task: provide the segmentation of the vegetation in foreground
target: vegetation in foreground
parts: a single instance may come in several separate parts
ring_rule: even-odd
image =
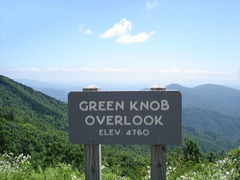
[[[184,140],[183,146],[176,148],[167,154],[167,179],[172,180],[197,179],[201,180],[201,179],[240,180],[240,147],[233,150],[228,154],[223,154],[222,152],[216,153],[209,153],[205,155],[201,152],[200,148],[197,143],[186,137]],[[6,180],[11,179],[51,179],[64,180],[85,179],[84,172],[80,170],[72,164],[63,163],[59,162],[55,165],[44,168],[40,166],[35,167],[30,156],[21,154],[17,157],[12,153],[5,153],[0,156],[0,179]],[[136,179],[150,179],[150,162],[148,159],[144,162],[135,157],[129,156],[125,156],[128,154],[118,154],[120,155],[110,157],[104,156],[102,164],[102,178],[107,180]]]

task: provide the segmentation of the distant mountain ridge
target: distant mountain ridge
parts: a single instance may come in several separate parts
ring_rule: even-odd
[[[219,85],[209,84],[199,86],[192,88],[187,88],[183,86],[177,84],[173,84],[168,86],[167,87],[168,90],[172,89],[181,91],[182,97],[183,108],[190,107],[194,107],[212,111],[218,111],[222,113],[223,114],[225,114],[233,116],[240,116],[240,90],[235,89]]]
[[[234,100],[236,106],[239,100],[239,91],[220,86],[212,85],[201,86],[194,88],[188,88],[175,84],[166,87],[169,89],[179,90],[183,96],[183,136],[189,136],[199,143],[205,152],[212,151],[216,151],[222,148],[229,150],[239,145],[240,145],[240,117],[237,112],[240,106],[235,107],[226,107],[224,100],[228,103],[230,103],[229,99]],[[22,84],[16,82],[4,76],[0,76],[0,107],[1,113],[14,111],[16,116],[23,120],[28,119],[33,123],[49,125],[53,128],[66,132],[68,128],[67,115],[67,104],[48,96]],[[233,114],[225,110],[229,108],[233,108]],[[219,97],[221,102],[222,101],[225,106],[219,105]],[[212,106],[214,107],[213,109],[209,108]],[[216,109],[220,109],[220,111],[216,111]],[[220,89],[218,93],[218,88]]]
[[[14,79],[15,81],[27,86],[32,87],[34,87],[47,88],[51,87],[51,84],[36,80],[22,79]]]
[[[217,111],[227,115],[236,116],[240,116],[240,90],[220,85],[208,84],[197,86],[192,88],[188,88],[178,84],[171,84],[166,87],[168,91],[169,90],[179,90],[182,94],[183,104],[183,108],[188,107],[194,107],[212,111]],[[31,87],[47,95],[55,98],[64,102],[68,102],[67,101],[68,92],[59,87],[54,87],[50,84],[38,81],[32,80],[18,79],[17,81],[21,83]],[[148,88],[143,90],[150,90]]]
[[[217,135],[215,139],[217,139],[223,143],[227,138],[229,143],[226,143],[226,146],[232,146],[229,144],[240,144],[240,91],[236,89],[231,88],[219,85],[209,84],[199,86],[192,88],[187,88],[183,86],[177,84],[174,84],[167,86],[168,91],[172,89],[180,91],[182,95],[183,115],[183,127],[195,128],[187,132],[188,135],[194,135],[193,139],[199,142],[201,142],[196,135],[196,130],[200,130],[206,133],[212,133],[212,135],[216,133]],[[216,147],[219,146],[219,141],[218,143],[214,142]],[[210,138],[205,137],[206,143]],[[204,134],[198,133],[202,134],[200,136],[204,137]],[[213,142],[214,137],[211,141]]]

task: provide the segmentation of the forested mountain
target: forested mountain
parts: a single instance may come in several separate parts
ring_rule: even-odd
[[[69,142],[68,133],[67,110],[67,104],[43,94],[28,87],[18,83],[4,76],[0,76],[0,163],[1,161],[1,154],[5,153],[9,153],[13,156],[18,156],[22,153],[25,155],[30,155],[32,164],[31,166],[37,169],[49,167],[57,167],[61,165],[60,163],[70,164],[81,172],[85,171],[83,167],[84,161],[84,149],[83,145],[74,145]],[[105,165],[108,164],[111,169],[116,171],[118,167],[120,174],[128,175],[132,174],[134,177],[134,172],[138,171],[139,167],[146,168],[147,158],[145,153],[150,151],[144,146],[134,146],[137,148],[133,148],[130,146],[119,146],[102,146],[102,161]],[[0,170],[2,167],[1,162],[0,164]],[[133,168],[127,168],[131,166]]]
[[[233,140],[239,143],[240,145],[240,116],[232,116],[220,113],[220,112],[205,110],[197,108],[192,107],[190,108],[184,108],[183,111],[183,126],[191,127],[206,131],[209,131],[213,133],[216,133],[225,137],[229,139],[229,140]]]
[[[17,117],[30,121],[44,123],[50,125],[55,128],[61,130],[67,130],[68,123],[67,118],[67,104],[55,99],[40,92],[36,91],[29,87],[23,85],[3,76],[0,76],[0,90],[1,94],[0,99],[1,106],[0,107],[0,112],[4,112],[3,113],[11,111]]]
[[[166,87],[170,90],[173,89],[178,90],[182,93],[183,99],[183,136],[190,136],[195,140],[201,144],[202,148],[205,152],[212,151],[216,151],[222,148],[226,148],[227,151],[237,146],[240,142],[240,116],[228,115],[232,113],[237,115],[240,111],[240,91],[222,86],[212,85],[206,85],[193,88],[188,88],[175,84]],[[2,114],[13,115],[15,119],[20,119],[24,122],[32,123],[36,124],[37,123],[43,124],[47,126],[49,125],[53,128],[65,132],[67,137],[68,124],[67,117],[67,104],[44,94],[31,88],[16,82],[4,76],[0,76],[0,80],[1,84],[0,89],[1,94],[0,99],[0,109]],[[213,110],[217,109],[221,110],[218,112]]]
[[[32,158],[32,166],[36,168],[39,166],[43,167],[56,166],[58,163],[63,162],[77,167],[82,173],[84,161],[84,150],[83,145],[74,145],[69,142],[68,133],[67,104],[28,87],[3,76],[0,76],[0,155],[7,151],[17,155],[21,153],[30,155]],[[189,137],[195,141],[200,145],[203,152],[217,152],[221,150],[229,151],[240,144],[239,137],[239,117],[228,115],[228,113],[222,113],[214,111],[210,111],[203,108],[197,108],[187,101],[183,107],[183,137]],[[135,177],[136,172],[144,170],[149,162],[150,150],[149,145],[102,145],[102,162],[106,165],[113,171],[119,172],[122,176],[126,175]],[[186,89],[177,87],[183,94],[183,101],[186,101]],[[168,149],[175,148],[169,145]],[[197,98],[192,95],[192,99]],[[185,147],[184,144],[179,147]],[[237,96],[239,92],[235,92]]]
[[[167,86],[168,91],[169,90],[173,89],[175,90],[179,90],[182,94],[182,98],[183,108],[193,107],[205,110],[216,111],[222,113],[220,114],[224,114],[232,116],[240,116],[240,90],[235,89],[223,86],[210,84],[199,86],[192,88],[187,88],[183,86],[177,84],[174,84]]]
[[[83,162],[83,147],[79,145],[73,145],[69,142],[67,134],[68,125],[67,120],[67,105],[60,101],[45,95],[28,87],[15,82],[7,77],[0,76],[0,153],[9,152],[13,153],[14,155],[18,155],[21,153],[30,155],[32,157],[34,166],[40,165],[44,168],[50,164],[55,164],[62,161],[70,163],[73,161],[82,167]]]
[[[190,137],[199,143],[205,152],[218,150],[222,148],[228,150],[232,149],[240,144],[240,91],[235,89],[217,85],[209,84],[200,86],[193,88],[187,88],[183,86],[176,84],[174,84],[167,86],[168,91],[172,89],[180,91],[182,95],[183,115],[183,133]]]

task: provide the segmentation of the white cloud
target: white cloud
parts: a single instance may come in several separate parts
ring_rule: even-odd
[[[20,72],[43,72],[41,73],[48,72],[127,72],[138,73],[136,72],[143,73],[153,73],[172,74],[217,74],[221,74],[225,75],[230,73],[229,72],[223,71],[215,71],[196,69],[185,70],[181,69],[153,69],[149,68],[131,69],[120,67],[113,67],[93,68],[86,67],[74,68],[59,68],[57,67],[42,69],[36,67],[33,67],[29,68],[22,68],[10,69],[7,71]]]
[[[100,35],[101,38],[111,38],[115,36],[119,36],[116,41],[118,43],[130,44],[135,43],[142,43],[146,41],[150,36],[155,34],[155,31],[149,32],[151,33],[142,32],[135,35],[133,35],[130,33],[129,33],[132,29],[133,25],[132,22],[127,20],[128,19],[123,18],[119,23],[114,24],[114,26],[106,31],[106,32]]]
[[[31,71],[39,72],[42,71],[38,68],[34,67],[29,69]]]
[[[56,71],[67,72],[79,72],[86,71],[90,71],[90,68],[86,67],[82,67],[84,68],[55,68]]]
[[[103,71],[108,72],[125,72],[128,70],[125,68],[116,68],[107,67],[103,68]]]
[[[93,32],[89,29],[85,29],[83,24],[80,24],[80,29],[79,27],[78,32],[83,33],[87,35],[93,34],[91,33]]]
[[[178,74],[228,74],[228,72],[221,71],[217,71],[201,70],[195,70],[197,69],[191,70],[187,70],[173,69],[169,70],[165,69],[157,69],[156,71],[160,73]],[[150,71],[152,72],[155,70]]]
[[[141,83],[141,86],[145,86],[143,83],[147,84],[152,83],[149,85],[158,83],[165,84],[172,82],[185,82],[189,83],[199,81],[206,83],[207,82],[214,82],[228,80],[236,79],[236,73],[228,72],[222,70],[196,69],[178,69],[158,68],[154,66],[150,66],[132,68],[127,66],[124,67],[112,66],[100,67],[64,67],[30,68],[4,69],[2,70],[3,74],[12,78],[24,79],[29,78],[35,79],[40,81],[53,82],[78,82],[91,83],[95,82],[100,84],[104,82],[114,83]]]
[[[84,34],[88,35],[92,34],[92,31],[90,29],[86,29],[85,31],[84,29]]]
[[[104,33],[99,36],[102,38],[110,38],[114,36],[120,36],[126,34],[127,32],[132,30],[132,23],[126,19],[124,17],[119,23],[113,24],[115,25]]]
[[[155,8],[158,4],[157,0],[152,0],[154,1],[147,0],[146,3],[146,7],[147,9],[151,9]]]
[[[13,71],[17,71],[16,72],[18,71],[23,72],[38,72],[42,71],[38,68],[34,67],[30,68],[21,68],[13,69]]]
[[[154,70],[150,69],[144,68],[139,70],[142,72],[152,72]]]
[[[136,35],[131,35],[130,33],[126,34],[123,35],[118,38],[116,42],[121,43],[129,44],[136,43],[142,43],[146,41],[147,41],[147,40],[150,36],[155,34],[155,32],[153,31],[149,33],[143,32]]]
[[[85,71],[81,68],[63,68],[61,69],[60,70],[60,71],[65,72],[78,72]]]
[[[60,68],[49,68],[44,71],[51,72],[56,71],[60,71]]]

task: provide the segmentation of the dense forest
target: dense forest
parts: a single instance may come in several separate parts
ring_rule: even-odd
[[[0,179],[84,179],[84,149],[83,145],[74,145],[69,142],[68,133],[67,104],[14,81],[4,76],[0,76]],[[210,113],[203,110],[193,107],[189,109],[184,109],[183,122],[184,125],[182,143],[178,146],[169,146],[167,150],[167,175],[168,179],[182,179],[189,177],[201,178],[208,177],[219,179],[226,177],[226,179],[240,179],[240,146],[239,136],[235,136],[236,132],[240,130],[240,118],[237,116],[224,115],[214,112]],[[103,179],[149,179],[150,171],[150,145],[102,145],[102,167]],[[200,123],[201,119],[195,123],[189,120],[196,117],[209,117],[210,123],[216,123],[216,119],[219,119],[225,123],[229,123],[229,128],[221,129],[211,132],[208,125],[204,126]],[[219,132],[225,130],[226,136]],[[233,140],[229,140],[228,136],[233,136]],[[191,123],[194,124],[187,127],[186,125]]]

